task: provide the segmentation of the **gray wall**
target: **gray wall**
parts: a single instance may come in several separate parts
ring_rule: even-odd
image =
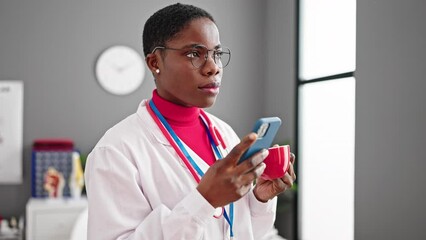
[[[265,76],[264,95],[264,110],[263,115],[268,116],[278,116],[282,119],[283,123],[280,129],[280,133],[276,139],[278,143],[289,143],[294,146],[294,135],[295,131],[294,127],[295,99],[295,35],[295,1],[271,0],[266,2],[266,38],[265,36],[266,55],[264,65]],[[279,200],[280,205],[277,210],[277,218],[275,224],[280,234],[291,240],[295,238],[294,225],[294,195],[290,191],[280,195]]]
[[[266,48],[264,49],[266,52],[265,61],[263,65],[265,77],[264,94],[264,110],[263,115],[268,116],[279,116],[282,120],[284,125],[280,128],[281,134],[275,139],[279,142],[289,142],[294,145],[293,138],[295,131],[294,117],[295,91],[295,5],[295,1],[291,0],[270,0],[266,2],[266,23],[265,27],[266,31],[265,44]]]
[[[100,87],[94,78],[94,63],[101,51],[114,44],[125,44],[141,51],[141,34],[144,22],[156,10],[175,1],[135,1],[94,0],[58,1],[41,0],[33,1],[14,1],[0,0],[0,80],[16,79],[24,81],[25,95],[24,104],[24,183],[19,185],[0,185],[0,214],[6,217],[24,214],[26,202],[30,195],[30,163],[31,145],[34,139],[66,137],[74,140],[76,147],[86,155],[105,131],[118,121],[135,111],[142,98],[149,98],[154,87],[152,76],[148,74],[140,89],[130,95],[122,97],[109,94]],[[294,92],[293,59],[294,6],[293,1],[270,0],[196,1],[184,1],[206,9],[216,18],[220,31],[222,43],[232,49],[232,62],[225,71],[220,96],[215,106],[208,110],[228,122],[241,137],[250,130],[256,118],[267,115],[277,115],[283,118],[285,126],[276,140],[280,142],[291,140],[293,133]]]
[[[357,0],[357,25],[356,116],[355,211],[355,239],[379,240],[384,239],[426,239],[425,225],[426,221],[425,199],[426,195],[426,159],[425,155],[426,137],[426,93],[425,67],[426,63],[426,29],[424,25],[426,18],[426,1],[414,0],[401,1],[397,0]]]
[[[108,94],[99,87],[93,73],[95,59],[103,49],[114,44],[126,44],[140,50],[140,34],[144,22],[154,10],[172,1],[128,1],[124,4],[113,0],[93,1],[14,1],[0,0],[0,79],[19,79],[25,82],[24,139],[24,183],[19,185],[0,185],[0,213],[5,217],[23,214],[25,204],[30,194],[30,155],[31,143],[35,138],[56,137],[70,137],[83,152],[87,154],[106,129],[127,115],[133,112],[141,99],[150,97],[153,86],[152,77],[148,76],[140,89],[128,96],[119,97]],[[426,28],[422,25],[425,20],[426,3],[422,1],[370,0],[357,0],[357,99],[356,112],[355,239],[425,239],[426,235],[423,226],[426,221],[426,213],[424,205],[426,176],[423,172],[426,166],[423,150],[426,143],[425,79],[423,69],[426,64]],[[284,121],[284,127],[278,141],[291,140],[294,132],[293,112],[294,38],[294,1],[269,0],[265,1],[248,0],[230,1],[188,1],[203,7],[216,16],[223,42],[233,50],[233,59],[224,76],[224,85],[216,105],[209,110],[230,123],[240,135],[246,134],[254,119],[262,115],[280,115]]]
[[[128,1],[124,3],[110,0],[96,1],[14,1],[0,0],[0,79],[14,79],[23,80],[25,84],[24,137],[24,183],[19,185],[0,185],[0,213],[5,217],[23,214],[25,204],[30,194],[30,155],[31,143],[35,138],[56,137],[70,137],[83,152],[87,154],[106,129],[135,110],[140,99],[150,97],[153,86],[152,77],[148,76],[140,89],[128,96],[119,97],[108,94],[99,87],[93,73],[95,59],[103,49],[114,44],[126,44],[140,50],[140,34],[145,21],[154,10],[173,1]],[[426,84],[423,69],[426,64],[426,30],[424,26],[426,6],[424,1],[370,0],[357,0],[357,95],[356,110],[355,239],[425,239],[426,235],[423,226],[426,221],[426,213],[424,205],[426,176],[423,172],[426,166],[423,148],[426,144],[426,112],[424,108]],[[291,140],[294,132],[293,112],[294,38],[294,1],[271,0],[197,1],[188,1],[207,9],[216,17],[221,32],[222,42],[233,50],[233,59],[224,76],[224,85],[216,105],[209,110],[230,123],[241,136],[251,128],[253,120],[262,115],[280,115],[284,121],[284,127],[278,141]]]

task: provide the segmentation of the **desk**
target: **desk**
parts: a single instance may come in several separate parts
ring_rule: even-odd
[[[51,240],[69,239],[75,222],[80,213],[87,207],[87,198],[75,199],[45,199],[31,198],[26,205],[26,240]]]

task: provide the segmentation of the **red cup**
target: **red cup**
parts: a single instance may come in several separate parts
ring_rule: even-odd
[[[267,180],[271,180],[283,177],[288,170],[290,165],[290,156],[291,154],[289,145],[285,145],[281,146],[277,146],[269,148],[269,154],[264,160],[265,165],[266,163],[266,168],[261,176],[262,178]]]

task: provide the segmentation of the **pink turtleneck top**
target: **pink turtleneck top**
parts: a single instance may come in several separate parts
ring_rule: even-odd
[[[157,108],[169,124],[178,137],[199,156],[208,164],[211,165],[216,161],[206,130],[200,117],[200,108],[196,107],[187,107],[175,104],[159,96],[156,90],[154,90],[152,99]]]

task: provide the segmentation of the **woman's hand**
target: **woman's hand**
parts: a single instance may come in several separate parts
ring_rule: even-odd
[[[271,180],[267,180],[260,178],[257,181],[256,185],[254,189],[254,194],[258,200],[262,202],[266,202],[279,194],[292,187],[295,180],[296,180],[296,176],[294,170],[295,155],[291,152],[290,164],[289,169],[282,178]]]
[[[224,206],[241,198],[251,189],[253,181],[259,177],[263,172],[266,166],[263,161],[269,153],[267,150],[263,150],[240,164],[237,163],[243,154],[257,139],[257,134],[253,133],[250,133],[242,139],[240,143],[234,147],[226,157],[212,165],[202,178],[197,188],[197,189],[206,200],[215,208]]]

